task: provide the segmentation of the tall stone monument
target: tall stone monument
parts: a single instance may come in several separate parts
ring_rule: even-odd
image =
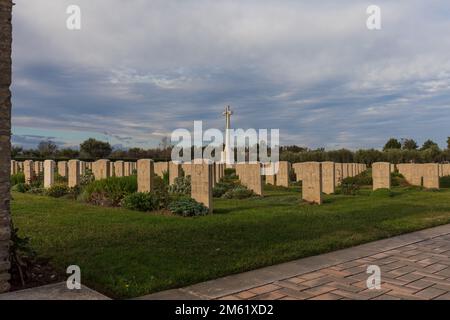
[[[232,112],[230,106],[226,106],[225,111],[223,113],[226,119],[225,136],[225,144],[223,152],[222,151],[221,162],[230,165],[235,162],[234,161],[234,157],[233,146],[231,146],[231,137],[230,133],[231,119],[231,115],[233,115],[233,110]]]

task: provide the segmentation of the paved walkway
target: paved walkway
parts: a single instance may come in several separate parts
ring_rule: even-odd
[[[250,299],[296,299],[336,300],[353,299],[361,300],[374,299],[425,299],[450,300],[450,224],[434,228],[395,237],[325,254],[218,279],[179,289],[166,291],[142,297],[139,299],[231,299],[235,300]],[[381,289],[368,290],[366,282],[369,276],[366,272],[369,265],[378,265],[381,270]]]

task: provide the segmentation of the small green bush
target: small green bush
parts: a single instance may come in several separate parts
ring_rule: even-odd
[[[45,194],[45,189],[42,187],[30,187],[30,189],[26,192],[32,194],[41,195]]]
[[[60,184],[67,184],[68,180],[68,179],[67,175],[66,177],[61,176],[59,173],[55,172],[54,179],[55,183]]]
[[[191,194],[191,176],[184,176],[180,177],[177,177],[174,182],[169,188],[169,192],[172,193],[178,194],[189,195]]]
[[[28,191],[29,189],[30,191],[30,186],[24,183],[19,183],[15,185],[12,188],[12,190],[17,192],[24,193]]]
[[[66,195],[69,193],[69,189],[67,185],[59,183],[60,184],[55,184],[49,188],[45,190],[45,195],[52,197],[58,198]]]
[[[358,184],[353,183],[349,183],[348,181],[342,183],[340,189],[339,189],[341,194],[348,195],[357,195],[359,191],[360,188]],[[344,181],[346,180],[345,178]]]
[[[137,191],[137,176],[128,176],[126,177],[112,177],[105,179],[94,181],[84,187],[83,191],[80,197],[82,201],[103,206],[119,206],[123,198],[127,195]]]
[[[82,186],[76,186],[74,187],[68,188],[68,191],[66,195],[64,196],[68,199],[75,200],[77,200],[80,195],[82,191]]]
[[[406,180],[403,175],[397,172],[393,172],[395,173],[391,173],[391,185],[394,186],[407,186],[409,185],[407,181]]]
[[[33,177],[30,183],[30,188],[35,189],[43,188],[44,186],[44,180],[42,175],[37,176]]]
[[[450,188],[450,176],[445,176],[440,178],[440,187],[443,188]]]
[[[208,208],[194,200],[190,198],[186,198],[184,199],[180,199],[173,202],[169,204],[168,209],[174,214],[179,215],[185,217],[200,216],[207,215],[209,212]]]
[[[11,186],[14,186],[20,183],[25,183],[25,177],[24,173],[20,172],[18,173],[13,175],[12,174],[10,179],[11,183]]]
[[[159,201],[155,195],[151,193],[146,193],[139,192],[133,193],[128,195],[123,198],[122,202],[122,206],[126,208],[131,210],[144,211],[152,211],[160,208]]]
[[[374,183],[373,182],[370,169],[358,175],[353,177],[349,177],[345,178],[342,180],[342,184],[352,185],[365,186],[370,186]]]
[[[243,186],[238,186],[226,192],[222,197],[226,199],[244,199],[252,197],[254,195],[253,191],[250,190]]]
[[[348,195],[357,195],[359,191],[361,186],[372,186],[373,182],[372,175],[371,176],[371,171],[370,169],[365,171],[360,174],[353,177],[348,177],[343,179],[341,183],[341,186],[339,190],[341,194]]]
[[[163,175],[162,180],[166,185],[169,185],[169,172],[167,171],[163,171]]]
[[[167,208],[168,205],[170,200],[170,197],[168,189],[168,185],[164,182],[162,178],[158,176],[154,176],[153,181],[154,186],[154,190],[152,192],[158,200],[159,206],[159,208]]]
[[[80,186],[85,186],[95,181],[95,178],[91,170],[87,168],[85,170],[85,174],[80,177]]]
[[[230,182],[229,182],[221,181],[223,182],[216,183],[212,191],[213,195],[213,197],[218,198],[222,197],[224,194],[236,187],[236,185]]]
[[[227,177],[235,177],[236,175],[236,170],[232,168],[225,168],[224,172],[224,176]]]

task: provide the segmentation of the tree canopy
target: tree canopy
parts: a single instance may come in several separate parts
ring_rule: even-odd
[[[407,150],[416,150],[418,149],[418,145],[416,141],[412,139],[403,139],[402,144],[402,149]]]
[[[110,155],[112,151],[112,149],[111,145],[107,142],[100,141],[93,138],[89,138],[89,139],[80,144],[80,154],[81,156],[91,158],[98,159],[106,157]]]
[[[422,150],[433,149],[431,148],[439,149],[438,144],[433,141],[429,139],[425,141],[421,149]]]
[[[388,140],[383,149],[385,151],[391,149],[401,149],[402,145],[401,144],[397,139],[393,138],[392,138]]]

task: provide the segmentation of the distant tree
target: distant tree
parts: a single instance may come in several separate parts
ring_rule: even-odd
[[[75,159],[79,157],[80,153],[79,151],[71,148],[65,148],[61,150],[58,153],[59,156],[65,158]]]
[[[112,151],[112,149],[111,145],[107,142],[100,141],[93,138],[89,138],[89,139],[80,144],[80,153],[82,153],[84,157],[89,157],[97,159],[106,157],[110,155]]]
[[[292,146],[283,146],[280,148],[282,153],[284,151],[297,152],[302,152],[307,151],[307,148],[295,145],[290,145]]]
[[[405,150],[416,150],[418,149],[418,145],[416,141],[412,139],[403,139],[402,142],[402,148]]]
[[[421,150],[425,150],[433,148],[434,149],[439,149],[438,144],[433,141],[429,139],[426,141],[425,141],[421,149]]]
[[[447,140],[447,149],[450,150],[450,137],[448,137]]]
[[[384,161],[384,154],[382,151],[374,149],[368,149],[366,150],[360,150],[356,151],[355,156],[353,161],[345,161],[348,162],[357,162],[362,163],[371,164],[375,162]]]
[[[401,149],[401,144],[397,139],[393,138],[392,138],[388,140],[383,149],[385,151],[391,149]]]
[[[12,146],[11,151],[11,157],[13,158],[17,156],[23,152],[23,148],[19,146]]]
[[[43,158],[54,156],[57,150],[58,150],[58,146],[52,141],[50,140],[46,140],[48,141],[41,141],[38,145],[37,150],[40,156]]]
[[[141,158],[145,156],[145,150],[144,150],[140,148],[130,148],[128,151],[128,157],[133,159],[137,159]]]

